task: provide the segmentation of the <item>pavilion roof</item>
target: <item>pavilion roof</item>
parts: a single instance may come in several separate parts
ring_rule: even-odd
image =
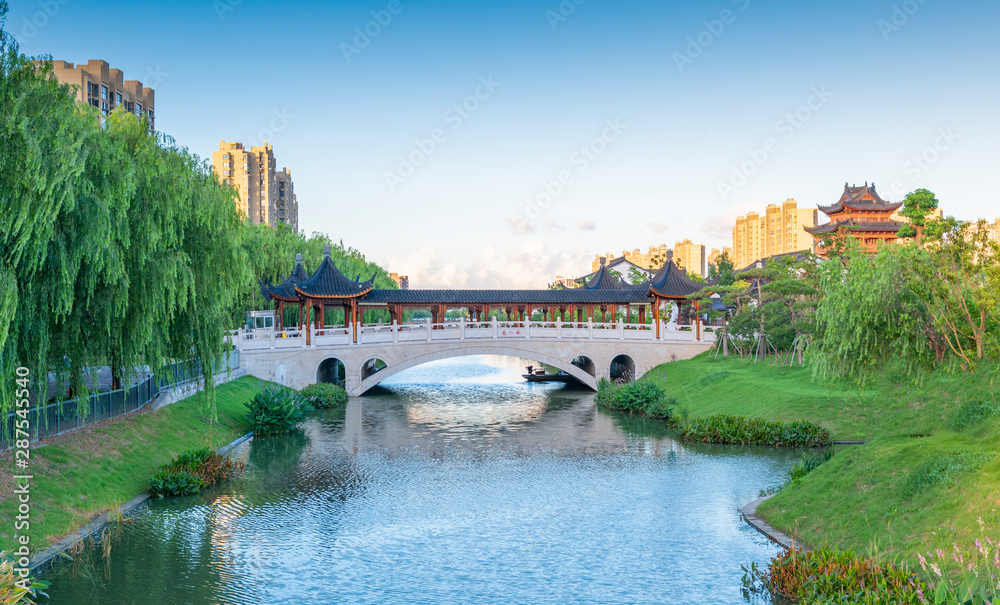
[[[472,290],[372,290],[362,299],[361,303],[417,305],[442,304],[458,306],[473,304],[486,304],[501,307],[505,305],[521,305],[528,304],[541,306],[550,305],[623,304],[641,304],[649,302],[646,289],[599,289],[572,288],[566,289],[532,290],[494,290],[490,289]]]
[[[260,282],[261,293],[266,300],[278,299],[287,302],[300,302],[300,297],[295,288],[296,284],[303,282],[309,279],[309,275],[304,266],[303,262],[303,258],[301,254],[296,254],[296,263],[291,272],[279,285],[273,285],[268,279]]]
[[[675,265],[672,260],[668,260],[666,264],[647,282],[640,286],[647,289],[652,293],[662,298],[684,298],[704,288],[707,284],[691,280],[684,271]]]
[[[818,206],[819,210],[828,215],[840,213],[846,208],[862,211],[875,211],[892,212],[903,206],[902,202],[893,203],[882,199],[876,191],[874,182],[870,186],[867,182],[864,186],[849,186],[846,182],[844,191],[839,201],[829,206]]]
[[[330,246],[324,248],[324,258],[316,272],[306,280],[295,284],[294,289],[299,295],[310,298],[346,299],[360,297],[372,290],[375,277],[377,272],[369,279],[365,281],[360,281],[361,275],[353,280],[345,276],[336,266],[330,256]]]
[[[852,219],[841,222],[832,222],[812,228],[805,228],[805,230],[811,234],[816,235],[836,232],[842,227],[849,228],[856,231],[883,232],[897,232],[903,225],[903,223],[896,221],[868,222],[864,221],[857,221]]]
[[[583,282],[581,289],[592,291],[623,290],[645,290],[645,286],[639,285],[628,284],[618,279],[612,274],[610,269],[604,263],[604,258],[602,257],[602,263],[600,268],[597,272],[593,273],[591,278],[587,281]]]

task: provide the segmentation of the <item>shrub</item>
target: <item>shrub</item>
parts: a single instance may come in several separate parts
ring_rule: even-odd
[[[254,436],[266,436],[284,434],[296,429],[299,424],[304,421],[307,413],[310,408],[302,399],[297,392],[286,388],[268,386],[252,400],[246,403],[248,410],[248,416]]]
[[[672,405],[676,404],[676,400],[665,398],[665,391],[653,382],[647,381],[636,381],[620,386],[614,384],[606,378],[602,378],[598,386],[598,393],[595,399],[597,404],[616,410],[643,413],[655,418],[668,419],[672,417]]]
[[[302,398],[312,406],[316,408],[330,408],[346,404],[349,397],[345,389],[337,385],[326,383],[320,383],[308,386],[299,392]]]
[[[213,452],[208,447],[196,450],[188,450],[180,454],[170,463],[162,467],[150,480],[150,493],[158,497],[188,495],[200,492],[203,488],[232,478],[240,473],[244,467],[243,463]]]
[[[720,414],[704,418],[694,419],[681,428],[682,437],[689,440],[710,443],[753,445],[763,445],[787,447],[814,447],[830,445],[832,441],[829,432],[823,428],[808,422],[796,422],[788,423]]]
[[[34,597],[39,595],[48,596],[42,591],[51,585],[47,582],[34,581],[30,576],[27,580],[23,579],[17,571],[17,561],[9,552],[0,552],[0,603],[7,605],[35,605]]]
[[[203,486],[202,480],[187,471],[162,470],[153,475],[149,483],[149,490],[151,494],[158,497],[190,495],[200,492]]]
[[[886,604],[891,603],[914,604],[923,602],[919,595],[927,586],[907,567],[856,555],[851,551],[839,551],[825,547],[821,550],[809,551],[789,550],[773,558],[767,571],[761,571],[754,562],[749,569],[744,567],[743,585],[748,592],[782,597],[809,604]]]

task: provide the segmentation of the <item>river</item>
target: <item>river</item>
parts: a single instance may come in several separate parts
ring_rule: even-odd
[[[134,510],[109,538],[46,573],[51,604],[430,604],[485,603],[552,604],[746,604],[741,589],[742,565],[767,562],[779,549],[740,520],[737,510],[766,487],[780,483],[800,451],[684,444],[656,421],[595,409],[592,393],[574,386],[523,383],[523,359],[471,357],[427,364],[399,374],[345,408],[317,413],[297,435],[254,440],[250,450],[247,475],[194,496],[150,501]]]

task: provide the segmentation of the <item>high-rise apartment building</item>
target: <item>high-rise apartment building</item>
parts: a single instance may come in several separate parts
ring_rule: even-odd
[[[673,259],[676,265],[689,273],[694,273],[703,277],[707,277],[707,264],[706,247],[703,245],[693,244],[689,238],[676,243],[673,249]]]
[[[219,149],[213,153],[213,168],[222,180],[232,185],[237,190],[239,209],[254,224],[264,224],[274,226],[280,223],[289,224],[293,230],[298,230],[298,207],[290,172],[285,167],[278,173],[272,145],[254,146],[247,151],[242,143],[221,141]]]
[[[790,198],[780,205],[768,205],[763,215],[753,212],[737,218],[733,231],[733,244],[731,256],[736,269],[748,266],[756,261],[781,254],[809,250],[813,244],[813,236],[805,229],[817,226],[818,210],[799,209],[795,200]]]
[[[141,82],[133,80],[124,80],[124,75],[120,70],[109,67],[108,62],[101,60],[91,60],[86,64],[75,65],[65,61],[52,61],[53,72],[59,82],[77,86],[76,94],[79,101],[98,108],[103,118],[119,107],[137,116],[148,118],[151,130],[155,130],[155,97],[153,89],[143,87]]]
[[[276,172],[275,176],[277,184],[277,208],[276,221],[290,225],[295,230],[297,230],[298,222],[298,208],[297,199],[294,192],[294,185],[292,181],[290,171],[284,166],[281,171]]]

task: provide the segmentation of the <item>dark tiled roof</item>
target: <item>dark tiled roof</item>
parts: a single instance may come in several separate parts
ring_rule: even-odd
[[[668,261],[649,281],[641,285],[662,297],[673,298],[683,298],[702,289],[709,284],[692,281],[683,270],[679,269],[672,261]]]
[[[819,210],[828,215],[840,213],[847,207],[862,211],[869,211],[873,210],[891,212],[903,206],[902,202],[894,203],[888,202],[880,197],[875,188],[874,184],[856,187],[848,186],[845,182],[845,188],[841,198],[837,203],[829,206],[818,206]]]
[[[316,272],[306,280],[295,284],[295,290],[301,295],[312,298],[332,298],[341,299],[358,297],[372,290],[375,273],[368,281],[360,282],[360,275],[355,281],[343,275],[331,259],[328,246],[325,251],[324,258]]]
[[[266,301],[275,298],[288,302],[297,302],[301,299],[299,295],[295,290],[295,285],[309,279],[309,275],[304,266],[301,254],[297,254],[295,266],[289,276],[283,280],[281,284],[275,286],[268,280],[260,282],[261,292]]]
[[[585,290],[596,291],[646,289],[645,284],[638,285],[627,284],[614,277],[606,266],[602,265],[600,269],[596,272],[590,280],[583,284],[581,288]]]
[[[550,290],[373,290],[361,299],[361,303],[418,305],[425,304],[446,304],[451,305],[486,304],[499,306],[531,304],[540,306],[570,304],[578,305],[589,304],[631,304],[648,303],[647,289],[596,289],[574,288]]]
[[[846,227],[856,231],[893,232],[898,232],[903,225],[903,223],[896,221],[874,222],[868,222],[849,220],[842,222],[832,222],[813,228],[806,228],[806,231],[815,235],[835,232],[841,227]]]

